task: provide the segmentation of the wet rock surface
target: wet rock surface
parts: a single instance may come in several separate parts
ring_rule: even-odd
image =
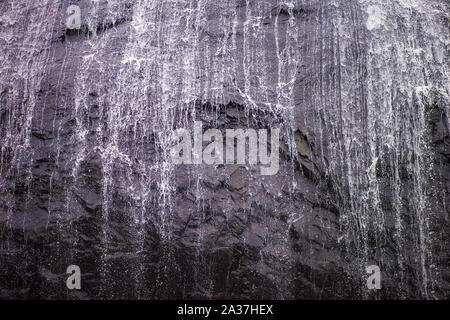
[[[192,298],[313,299],[448,298],[448,176],[449,168],[448,109],[448,4],[444,1],[250,1],[43,1],[36,3],[0,0],[0,43],[2,60],[0,82],[0,121],[1,155],[0,178],[0,299],[153,299]],[[280,129],[279,171],[274,175],[261,175],[259,165],[175,165],[170,162],[170,133],[179,127],[193,131],[194,120],[203,122],[203,129]],[[82,270],[82,290],[66,289],[66,267],[75,264]],[[367,265],[378,265],[382,272],[382,290],[369,290],[366,285]],[[66,28],[67,7],[73,3],[81,8],[81,29]]]

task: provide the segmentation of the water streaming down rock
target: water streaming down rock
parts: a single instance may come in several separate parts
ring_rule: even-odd
[[[362,1],[268,1],[235,0],[225,1],[80,1],[82,27],[78,30],[66,30],[66,10],[71,1],[42,1],[38,4],[7,0],[0,2],[1,77],[0,274],[0,296],[7,298],[316,298],[448,298],[448,213],[448,4],[444,1]],[[206,128],[281,128],[280,169],[275,176],[261,176],[257,165],[174,165],[169,161],[170,133],[175,128],[193,128],[194,120],[201,120]],[[83,274],[81,291],[67,291],[65,269],[72,264],[79,265]],[[374,263],[382,269],[382,290],[367,290],[365,267]]]

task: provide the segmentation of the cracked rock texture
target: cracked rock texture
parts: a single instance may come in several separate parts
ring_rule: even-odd
[[[0,0],[0,299],[167,299],[174,298],[361,299],[449,299],[448,239],[449,125],[448,115],[449,5],[446,0],[286,0],[180,0],[132,1]],[[203,121],[203,129],[280,129],[280,168],[276,175],[262,176],[258,165],[174,165],[170,160],[170,132],[178,128],[193,129],[194,120]],[[82,273],[82,290],[66,289],[67,266],[79,265]],[[366,269],[370,265],[380,266],[382,289],[368,290]],[[68,5],[78,5],[81,10],[81,28],[67,29]]]

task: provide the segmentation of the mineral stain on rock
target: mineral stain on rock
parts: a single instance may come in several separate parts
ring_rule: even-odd
[[[0,0],[0,299],[203,299],[207,298],[246,299],[449,299],[448,239],[449,131],[448,105],[448,3],[444,1],[320,0],[134,1],[44,0],[37,3],[24,0]],[[177,128],[192,129],[195,121],[203,121],[205,128],[280,129],[280,166],[276,176],[262,176],[257,164],[174,165],[170,161],[170,133]],[[366,266],[377,265],[383,274],[380,290],[368,290]],[[67,266],[78,265],[81,270],[81,290],[66,289]],[[79,5],[82,25],[76,31],[65,26],[68,5]]]

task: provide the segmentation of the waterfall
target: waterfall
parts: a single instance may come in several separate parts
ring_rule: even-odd
[[[316,0],[227,0],[136,0],[81,1],[81,28],[69,29],[65,23],[70,0],[44,1],[34,5],[24,0],[8,0],[0,2],[0,71],[0,297],[41,298],[241,298],[295,299],[300,298],[410,298],[443,299],[449,286],[444,278],[448,233],[448,53],[446,49],[448,6],[444,1]],[[183,128],[193,132],[195,120],[204,122],[204,129],[280,128],[280,170],[276,175],[264,177],[254,165],[174,165],[170,157],[173,130]],[[83,274],[83,290],[69,293],[61,284],[68,265],[79,265]],[[371,292],[366,285],[366,266],[379,265],[383,275],[383,289]]]

